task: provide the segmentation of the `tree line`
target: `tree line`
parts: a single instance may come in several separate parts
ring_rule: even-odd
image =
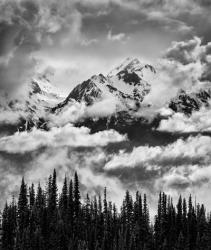
[[[103,196],[95,196],[91,198],[88,193],[82,203],[77,173],[75,173],[73,180],[68,181],[65,176],[62,191],[58,194],[56,171],[54,170],[53,174],[48,178],[48,182],[45,188],[42,188],[40,183],[35,191],[34,183],[28,188],[23,178],[20,188],[19,196],[17,201],[13,198],[10,204],[6,204],[3,211],[3,221],[2,250],[100,250],[211,250],[211,215],[207,214],[204,205],[197,204],[193,204],[191,195],[187,201],[180,196],[176,205],[173,204],[172,198],[164,193],[159,193],[157,212],[154,219],[150,223],[149,210],[149,206],[147,200],[147,195],[137,192],[134,199],[127,190],[119,212],[116,205],[107,199],[107,193],[105,187]]]

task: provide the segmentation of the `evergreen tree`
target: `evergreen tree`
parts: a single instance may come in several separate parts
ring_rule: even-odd
[[[35,195],[34,184],[32,183],[31,187],[29,189],[29,203],[30,209],[31,211],[35,203]]]
[[[79,183],[77,172],[76,171],[74,178],[74,212],[75,218],[78,218],[80,210],[80,204],[81,206],[80,198]]]
[[[73,230],[73,226],[74,210],[74,206],[73,189],[73,183],[71,179],[70,181],[69,187],[68,198],[68,209],[67,214],[68,226],[68,230],[69,234],[68,232],[69,237],[72,236]]]
[[[177,236],[178,238],[180,234],[181,235],[183,228],[183,213],[182,202],[182,198],[180,195],[177,205],[177,209],[176,224],[176,230]]]
[[[51,178],[49,178],[49,205],[48,204],[49,210],[50,212],[54,212],[56,210],[57,206],[58,199],[57,192],[57,183],[56,170],[54,169],[52,181],[51,182]]]
[[[62,218],[65,219],[65,215],[67,214],[68,204],[68,191],[67,182],[67,178],[65,177],[63,186],[61,195],[60,200],[60,207]]]
[[[29,211],[27,193],[27,186],[25,183],[24,178],[22,178],[18,202],[18,206],[17,217],[18,215],[17,222],[17,233],[16,248],[19,249],[22,247],[25,242],[25,230],[29,224]]]

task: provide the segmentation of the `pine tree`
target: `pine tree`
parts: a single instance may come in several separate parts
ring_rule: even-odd
[[[161,223],[162,217],[162,195],[160,191],[158,203],[157,214],[155,217],[155,223],[154,227],[155,235],[155,249],[160,249],[160,245],[162,240],[161,237],[162,227]]]
[[[187,200],[183,199],[183,213],[182,217],[183,225],[183,230],[182,228],[183,235],[186,239],[187,235],[187,206],[186,201]]]
[[[50,212],[54,212],[56,210],[57,206],[58,199],[57,192],[58,188],[57,190],[57,181],[56,170],[54,169],[53,175],[52,182],[49,181],[49,206],[48,204]]]
[[[41,187],[40,182],[38,185],[37,192],[35,200],[35,204],[37,209],[44,209],[45,205],[45,200],[44,193]]]
[[[74,249],[78,250],[80,246],[79,236],[81,232],[80,233],[81,227],[81,222],[79,217],[81,212],[81,206],[79,186],[79,182],[77,172],[75,172],[74,181],[74,188],[73,192],[74,196],[74,222],[73,220],[74,226],[73,231],[74,235],[73,240],[74,241],[73,244]]]
[[[67,181],[66,177],[65,177],[63,186],[61,195],[60,200],[60,205],[61,215],[64,220],[65,218],[66,213],[67,215],[68,203],[68,194]]]
[[[73,184],[71,179],[70,181],[69,187],[68,198],[68,209],[67,214],[68,224],[68,228],[69,236],[71,236],[73,231],[73,226],[74,210],[74,205],[73,190]]]
[[[102,243],[103,249],[107,249],[108,247],[108,211],[107,194],[107,190],[108,189],[104,188],[104,192],[103,207],[103,228]]]
[[[57,235],[56,228],[58,220],[58,216],[57,205],[58,201],[57,186],[57,178],[55,169],[54,168],[53,174],[52,181],[50,177],[49,180],[49,191],[50,193],[48,195],[49,199],[47,213],[48,218],[47,219],[48,226],[47,231],[47,238],[49,239],[47,244],[48,244],[49,249],[53,249],[57,247],[58,245]]]
[[[182,205],[182,197],[180,196],[178,201],[177,208],[176,224],[176,228],[177,236],[178,238],[181,232],[182,234],[183,224],[183,215],[182,208],[183,210]]]
[[[27,192],[27,187],[25,183],[24,178],[22,178],[22,182],[21,184],[19,197],[18,204],[18,212],[19,216],[20,214],[28,209],[28,205]]]
[[[77,172],[75,172],[74,181],[74,212],[75,218],[78,218],[79,216],[81,201],[80,203],[80,198],[79,183]]]
[[[35,203],[35,195],[34,184],[32,183],[31,187],[29,189],[29,203],[30,209],[31,211]]]
[[[17,237],[18,239],[16,243],[17,243],[17,246],[21,246],[22,243],[23,245],[24,237],[24,231],[27,227],[29,223],[29,213],[28,204],[27,191],[27,187],[25,183],[24,178],[22,178],[22,182],[21,184],[19,197],[18,202],[18,223],[18,227],[19,237]]]

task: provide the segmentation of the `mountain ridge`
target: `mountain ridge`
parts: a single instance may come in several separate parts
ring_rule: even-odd
[[[124,126],[122,127],[126,128],[132,124],[146,123],[150,122],[142,116],[138,117],[136,113],[137,110],[141,111],[143,99],[150,93],[152,87],[150,83],[145,80],[145,74],[148,73],[154,75],[156,71],[153,66],[146,64],[135,58],[127,58],[124,62],[112,70],[106,75],[101,74],[93,76],[79,84],[71,91],[67,97],[61,94],[51,83],[47,76],[41,75],[34,77],[29,85],[28,95],[26,99],[21,101],[15,100],[8,103],[8,109],[14,112],[20,112],[20,120],[17,126],[19,131],[29,130],[34,127],[44,129],[48,129],[48,115],[58,115],[75,104],[84,103],[87,108],[102,102],[102,105],[109,105],[114,101],[115,109],[111,113],[98,122],[99,126],[103,128],[109,128],[112,123],[112,128]],[[198,111],[203,106],[208,106],[211,98],[211,88],[201,89],[196,92],[188,92],[181,89],[178,94],[167,103],[165,107],[177,112],[183,113],[189,117],[193,111]],[[92,124],[89,126],[96,126],[91,122],[85,121],[94,118],[85,116],[81,121],[76,121],[76,125],[83,126],[81,125]],[[156,122],[152,121],[155,126],[160,119],[167,118],[157,114],[154,118]],[[106,104],[101,101],[108,100]],[[102,119],[98,116],[98,120]],[[109,106],[105,108],[109,109]]]

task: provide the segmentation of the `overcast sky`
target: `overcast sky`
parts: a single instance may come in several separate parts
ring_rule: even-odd
[[[77,83],[88,78],[91,75],[101,72],[105,74],[114,66],[118,64],[128,56],[135,56],[142,60],[151,62],[153,65],[157,59],[161,57],[165,50],[170,46],[172,41],[179,41],[189,39],[195,36],[202,37],[204,42],[210,41],[210,30],[211,19],[210,14],[211,4],[209,0],[70,0],[63,0],[59,1],[53,0],[24,1],[16,0],[0,0],[0,34],[1,38],[0,45],[0,62],[1,66],[0,73],[2,79],[7,79],[10,74],[9,81],[19,78],[23,82],[23,76],[29,73],[32,67],[36,66],[43,72],[47,67],[49,72],[54,72],[53,82],[69,91]],[[5,72],[5,64],[2,67],[5,57],[13,70],[12,77],[10,72]],[[17,64],[18,65],[19,73],[22,68],[25,74],[19,75],[17,71]],[[36,61],[29,60],[29,55],[36,59]]]

